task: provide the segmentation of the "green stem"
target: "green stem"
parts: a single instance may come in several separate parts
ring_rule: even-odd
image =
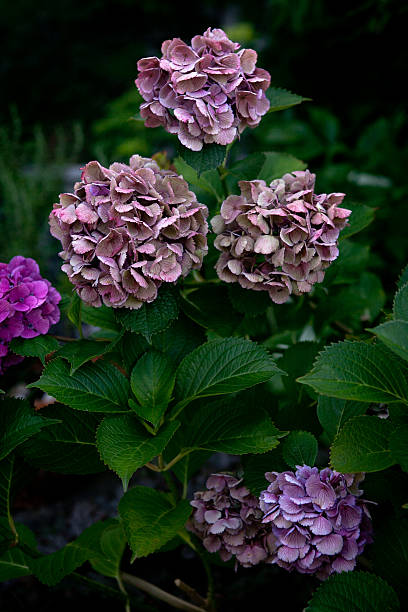
[[[131,612],[130,605],[129,596],[124,586],[122,578],[119,572],[116,577],[117,583],[121,592],[123,593],[126,598],[125,607],[125,612]]]
[[[210,565],[207,559],[199,547],[194,544],[191,539],[189,534],[185,530],[177,533],[185,542],[189,546],[194,550],[200,559],[204,567],[205,573],[206,573],[208,586],[207,587],[207,597],[208,607],[210,610],[214,610],[214,582],[212,573]]]
[[[203,612],[203,608],[196,606],[177,597],[148,582],[135,576],[122,572],[121,575],[123,581],[139,589],[160,600],[165,602],[174,608],[190,612]]]
[[[74,572],[69,575],[77,581],[83,583],[94,590],[104,594],[115,598],[124,601],[127,599],[127,595],[125,595],[121,592],[113,588],[98,582],[95,580],[91,579],[76,572]]]
[[[171,475],[168,471],[163,471],[163,476],[166,481],[168,487],[170,491],[171,496],[174,502],[175,503],[176,503],[179,497],[179,493],[173,479]]]

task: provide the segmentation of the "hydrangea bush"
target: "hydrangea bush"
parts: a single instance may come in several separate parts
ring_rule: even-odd
[[[344,193],[321,193],[320,181],[302,160],[275,151],[241,153],[240,133],[268,119],[266,114],[298,105],[304,98],[270,85],[270,73],[257,66],[257,53],[230,40],[224,31],[210,28],[187,44],[177,37],[162,43],[162,56],[139,59],[136,85],[143,98],[139,113],[147,128],[163,128],[178,137],[177,150],[142,158],[136,150],[128,163],[114,162],[107,168],[95,160],[85,164],[71,192],[61,194],[49,211],[50,232],[61,244],[63,297],[41,276],[36,261],[19,256],[0,264],[0,370],[4,392],[0,404],[0,575],[5,581],[31,574],[50,587],[72,573],[121,601],[127,611],[133,608],[133,587],[180,610],[233,610],[218,594],[219,572],[230,572],[231,580],[268,573],[272,593],[289,575],[309,611],[339,609],[339,592],[359,610],[396,610],[404,595],[408,534],[405,498],[395,493],[406,485],[408,429],[406,408],[408,403],[408,271],[401,273],[392,311],[384,316],[385,296],[377,278],[368,269],[368,249],[352,237],[373,221],[373,209],[347,200]],[[13,495],[30,467],[63,474],[91,474],[112,470],[124,484],[117,516],[94,524],[62,549],[46,555],[36,545],[34,533],[14,519]],[[135,576],[129,560],[188,546],[203,564],[209,584],[206,595],[183,582],[174,569],[180,593],[168,592]],[[22,381],[28,382],[25,400],[11,397],[9,377],[19,362]],[[149,472],[154,486],[141,485],[139,475]],[[60,335],[60,306],[69,335]],[[95,571],[106,578],[94,581]]]

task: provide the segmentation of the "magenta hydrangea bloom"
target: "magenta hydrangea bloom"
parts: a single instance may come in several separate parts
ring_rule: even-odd
[[[277,548],[272,562],[288,570],[295,570],[301,573],[316,574],[319,579],[326,579],[330,574],[353,570],[356,564],[356,557],[362,553],[366,544],[372,542],[372,525],[365,501],[360,498],[362,492],[357,488],[364,476],[363,474],[342,474],[327,468],[319,471],[317,467],[297,466],[296,472],[272,472],[264,474],[271,485],[260,494],[260,506],[264,514],[263,523],[272,527],[272,531],[277,541]]]
[[[340,207],[345,193],[315,194],[315,175],[306,170],[293,172],[273,181],[268,186],[263,180],[239,181],[241,195],[230,195],[222,204],[220,214],[212,219],[211,224],[217,236],[213,245],[222,252],[216,265],[217,274],[224,282],[238,282],[243,288],[268,292],[274,303],[285,303],[291,294],[297,295],[311,291],[314,284],[323,281],[325,270],[338,256],[337,240],[340,232],[345,226],[351,211]]]
[[[83,169],[81,181],[75,184],[74,193],[61,194],[50,215],[51,234],[61,241],[63,249],[60,255],[64,261],[62,268],[74,285],[80,298],[89,304],[97,307],[103,304],[114,307],[140,308],[144,302],[152,302],[157,296],[157,291],[162,283],[174,283],[179,277],[187,275],[190,271],[201,267],[203,257],[207,250],[207,207],[197,202],[195,194],[189,190],[187,182],[173,171],[162,170],[154,160],[133,155],[128,164],[114,163],[107,170],[96,161],[89,162]]]
[[[194,500],[190,503],[195,508],[187,527],[202,539],[204,547],[210,552],[219,552],[221,559],[226,562],[234,556],[237,563],[245,567],[249,567],[265,561],[271,560],[275,549],[275,538],[269,526],[262,523],[263,514],[260,509],[258,499],[243,485],[241,480],[225,474],[212,474],[206,482],[207,490],[194,493]]]
[[[51,326],[59,321],[60,315],[58,304],[62,298],[48,280],[41,277],[38,265],[33,259],[16,256],[8,264],[0,263],[0,374],[7,367],[21,361],[21,357],[9,353],[8,344],[15,337],[32,338],[42,334],[46,334]]]
[[[246,127],[256,127],[269,108],[270,104],[265,94],[270,84],[270,76],[267,71],[256,67],[257,53],[251,49],[241,49],[239,44],[231,41],[223,30],[210,28],[201,36],[195,36],[188,45],[178,38],[167,40],[162,44],[162,58],[150,57],[139,60],[138,67],[139,74],[135,82],[145,102],[139,108],[147,127],[163,126],[168,132],[176,134],[183,145],[195,151],[201,150],[204,143],[230,144]]]

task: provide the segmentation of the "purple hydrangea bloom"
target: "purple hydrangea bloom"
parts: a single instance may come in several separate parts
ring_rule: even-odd
[[[360,481],[364,478],[364,474],[342,474],[327,468],[321,469],[305,466],[297,466],[297,472],[272,472],[264,474],[271,484],[260,494],[260,506],[264,514],[263,523],[272,527],[272,531],[277,541],[277,548],[272,562],[288,570],[296,570],[301,573],[316,574],[319,579],[326,579],[330,574],[353,570],[356,564],[356,557],[361,554],[366,544],[372,542],[372,525],[365,501],[360,498],[362,492],[357,488]]]
[[[311,291],[314,284],[323,281],[325,270],[338,256],[337,242],[340,230],[344,228],[352,211],[339,207],[344,197],[344,193],[318,194],[314,193],[315,175],[307,171],[296,171],[271,182],[269,186],[263,180],[239,181],[241,195],[230,195],[222,204],[220,214],[212,219],[211,224],[216,234],[215,247],[222,252],[216,265],[218,276],[226,282],[237,282],[244,288],[268,292],[274,303],[285,303],[292,293],[296,295]]]
[[[140,308],[144,302],[152,302],[157,296],[157,290],[163,282],[172,283],[182,276],[186,276],[190,271],[201,267],[203,257],[207,250],[207,207],[199,203],[183,178],[172,171],[160,169],[154,160],[133,155],[128,164],[114,163],[107,170],[96,161],[89,162],[83,169],[81,181],[75,184],[74,193],[61,194],[50,215],[51,234],[61,241],[63,249],[60,255],[64,261],[62,268],[67,274],[81,299],[93,306],[127,307],[133,309]]]
[[[150,57],[139,60],[138,65],[139,74],[135,82],[145,102],[140,107],[141,115],[147,127],[163,126],[168,132],[176,134],[183,145],[195,151],[201,150],[204,143],[230,144],[246,127],[256,127],[269,108],[270,104],[265,94],[270,84],[270,76],[267,71],[256,67],[257,53],[251,49],[240,49],[240,45],[229,40],[223,29],[209,29],[201,36],[195,36],[188,45],[178,38],[167,40],[162,44],[162,58]]]
[[[20,362],[23,358],[9,353],[8,344],[15,337],[31,338],[48,332],[51,325],[57,323],[60,317],[60,312],[58,307],[61,297],[48,280],[42,278],[37,264],[33,259],[16,256],[7,264],[0,262],[0,374],[9,366]]]
[[[263,561],[271,560],[275,549],[275,537],[271,531],[270,526],[262,523],[263,514],[260,509],[258,499],[243,485],[241,480],[225,474],[212,474],[206,482],[207,490],[194,493],[194,500],[190,503],[195,509],[187,527],[202,539],[204,547],[210,552],[219,552],[221,559],[226,562],[234,556],[237,563],[247,567],[255,565]]]

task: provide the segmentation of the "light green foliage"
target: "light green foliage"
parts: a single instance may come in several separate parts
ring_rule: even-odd
[[[300,104],[305,101],[310,101],[310,98],[305,98],[289,91],[285,89],[279,88],[271,87],[267,90],[266,94],[271,104],[269,111],[269,113],[287,109]]]

